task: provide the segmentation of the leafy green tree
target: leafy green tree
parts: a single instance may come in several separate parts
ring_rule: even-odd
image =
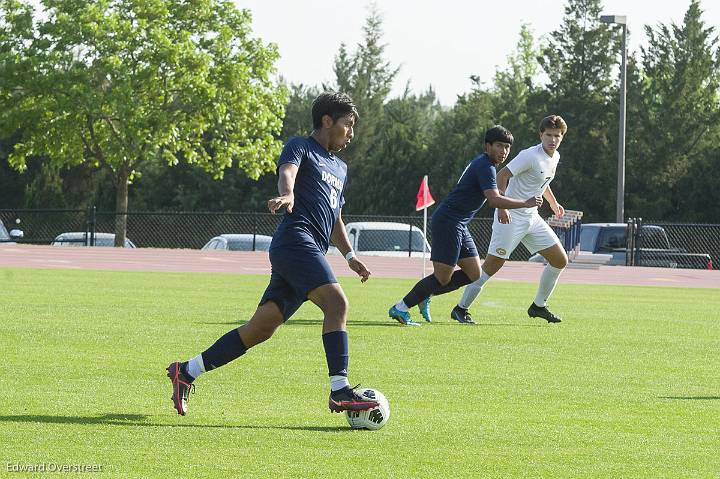
[[[431,130],[429,143],[425,157],[426,171],[429,175],[429,181],[434,198],[439,201],[448,194],[457,182],[463,170],[473,158],[484,151],[484,136],[487,129],[497,123],[494,117],[494,97],[490,92],[482,88],[478,80],[474,78],[475,86],[470,93],[459,96],[453,108],[438,115]],[[419,180],[414,186],[416,192]],[[422,170],[418,179],[422,178]]]
[[[535,43],[532,32],[528,24],[522,24],[520,35],[514,54],[508,56],[508,65],[503,69],[496,71],[492,91],[493,97],[495,121],[509,129],[515,137],[514,153],[520,149],[537,143],[538,137],[537,132],[538,112],[531,109],[531,98],[536,92],[538,88],[538,75],[540,66],[538,60],[539,50]]]
[[[561,162],[553,187],[560,202],[568,209],[579,209],[585,211],[587,217],[597,220],[607,220],[614,216],[616,195],[617,121],[618,114],[616,82],[613,78],[613,69],[620,51],[618,33],[599,22],[601,10],[601,0],[568,0],[562,25],[553,32],[539,59],[541,65],[549,80],[544,92],[531,100],[535,108],[544,106],[545,112],[534,119],[533,126],[536,131],[542,115],[559,114],[567,121],[569,128],[563,144],[560,148]]]
[[[379,125],[383,122],[384,106],[399,68],[394,68],[384,57],[385,45],[383,41],[382,18],[375,5],[371,4],[363,29],[364,35],[363,42],[359,44],[354,52],[349,52],[345,44],[341,45],[334,62],[335,84],[323,85],[323,88],[348,93],[353,99],[358,108],[360,120],[356,128],[356,137],[347,149],[339,154],[349,162],[349,179],[345,192],[346,196],[354,199],[348,202],[345,211],[351,213],[366,212],[367,204],[363,203],[368,183],[376,180],[370,175],[377,170],[375,163],[378,159],[373,156],[372,150],[381,133]]]
[[[306,86],[302,84],[292,84],[289,88],[289,100],[285,108],[285,117],[283,123],[281,137],[284,142],[295,136],[306,136],[310,134],[312,130],[312,125],[311,106],[313,101],[321,92],[320,88],[313,86]]]
[[[347,93],[352,97],[358,108],[360,116],[360,121],[357,127],[357,137],[341,155],[349,160],[353,168],[352,175],[358,179],[358,170],[362,170],[367,160],[368,152],[375,141],[379,123],[382,121],[383,106],[390,92],[399,67],[392,67],[384,57],[385,44],[383,43],[382,19],[376,7],[372,5],[364,27],[364,40],[352,54],[343,43],[335,59],[334,68],[336,79],[335,85],[328,85],[327,88]],[[353,181],[356,186],[358,181]]]
[[[57,164],[66,166],[88,163],[111,172],[116,191],[116,244],[121,245],[125,236],[129,185],[150,164],[176,165],[181,160],[198,165],[218,179],[234,163],[253,179],[272,169],[281,145],[276,136],[280,130],[286,91],[272,82],[271,75],[278,51],[250,36],[250,14],[226,0],[148,0],[141,2],[130,0],[43,0],[44,15],[35,14],[32,5],[15,0],[1,0],[0,5],[0,113],[0,135],[20,129],[23,137],[9,156],[10,164],[22,170],[29,155],[47,155]]]
[[[173,169],[166,169],[163,164],[151,165],[145,170],[142,178],[137,181],[136,186],[131,192],[130,200],[136,209],[153,210],[214,211],[266,211],[266,201],[277,189],[277,179],[274,170],[266,173],[256,180],[250,178],[240,169],[226,169],[221,182],[211,178],[197,165],[181,160]],[[311,103],[321,91],[318,87],[293,84],[286,87],[289,92],[280,139],[283,143],[293,136],[307,136],[311,130]]]
[[[634,184],[643,189],[645,194],[631,199],[634,211],[647,217],[659,219],[682,219],[713,216],[717,220],[716,208],[709,202],[696,200],[715,188],[696,188],[701,183],[717,184],[720,179],[717,160],[717,146],[720,139],[720,54],[714,28],[704,25],[699,1],[692,0],[681,25],[661,25],[656,28],[646,27],[649,45],[641,50],[643,75],[639,83],[641,108],[645,111],[637,131],[632,132],[643,143],[632,151],[637,157],[630,173]],[[697,214],[701,211],[713,210],[710,215]]]
[[[17,171],[9,166],[6,160],[9,154],[19,140],[19,132],[4,138],[0,138],[0,208],[17,208],[23,206],[23,200],[25,185],[25,181]]]
[[[433,90],[429,90],[423,94],[418,96],[411,94],[408,89],[402,97],[389,100],[384,106],[384,111],[375,136],[375,141],[368,152],[367,161],[363,162],[362,175],[358,178],[350,176],[348,187],[348,211],[367,214],[383,214],[406,215],[414,211],[415,197],[421,180],[424,174],[428,173],[428,161],[426,156],[433,124],[440,112],[440,107]]]
[[[51,162],[43,162],[40,166],[40,172],[26,188],[24,198],[27,206],[58,208],[64,208],[67,206],[65,196],[62,188],[63,184],[58,165]]]
[[[654,137],[654,132],[647,130],[650,126],[646,119],[647,112],[644,105],[643,91],[645,78],[641,65],[636,54],[628,55],[627,70],[627,91],[626,106],[627,110],[626,135],[626,162],[625,209],[626,217],[643,217],[654,208],[649,206],[657,200],[657,194],[652,186],[646,181],[644,169],[647,167],[646,163],[651,156],[652,147],[648,138]]]

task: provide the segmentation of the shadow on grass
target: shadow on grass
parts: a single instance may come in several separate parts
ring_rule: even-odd
[[[682,400],[720,400],[720,396],[662,396],[661,399]]]
[[[475,325],[469,324],[462,324],[455,322],[451,322],[445,321],[428,323],[422,320],[419,324],[429,327],[444,327],[448,326],[463,327],[528,327],[536,328],[537,327],[545,327],[547,324],[511,323],[484,323],[480,322]],[[388,319],[387,321],[379,321],[347,320],[348,327],[361,326],[388,327],[403,327],[399,323]],[[283,327],[293,326],[322,325],[324,320],[318,319],[291,319]],[[217,325],[234,325],[239,327],[247,323],[247,321],[229,321],[225,322],[197,322],[194,324]]]
[[[98,416],[67,416],[29,415],[14,415],[0,416],[0,422],[38,423],[55,424],[98,425],[132,426],[151,427],[163,427],[174,428],[178,427],[193,428],[243,429],[268,429],[328,432],[339,432],[352,430],[346,426],[329,427],[311,426],[286,426],[242,425],[210,424],[166,423],[153,422],[148,420],[152,416],[132,414],[105,414]]]
[[[385,323],[377,321],[348,321],[348,324],[354,326],[375,326],[377,327],[394,326],[398,323]],[[312,325],[323,325],[323,320],[301,320],[291,319],[283,325],[286,327],[295,325],[299,326]],[[226,322],[197,322],[194,324],[215,325],[220,325],[235,326],[239,327],[247,323],[249,321],[228,321]]]

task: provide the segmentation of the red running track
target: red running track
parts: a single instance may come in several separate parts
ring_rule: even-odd
[[[267,252],[238,252],[143,248],[135,249],[109,248],[63,247],[3,244],[0,248],[0,268],[82,269],[172,272],[196,272],[269,275],[270,267]],[[561,277],[562,283],[692,287],[701,288],[720,288],[720,271],[612,266],[576,265],[570,264]],[[376,277],[420,279],[424,261],[416,258],[374,257],[359,257]],[[540,275],[543,264],[524,262],[508,262],[497,275],[496,279],[513,281],[536,282]],[[329,255],[328,259],[338,276],[354,276],[341,256]],[[431,264],[428,259],[426,272],[430,272]]]

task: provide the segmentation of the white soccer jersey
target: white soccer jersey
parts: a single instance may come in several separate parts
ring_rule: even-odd
[[[542,195],[553,178],[560,158],[559,154],[556,150],[552,157],[548,156],[541,144],[523,150],[512,160],[506,166],[513,175],[510,179],[505,195],[514,199],[525,200],[534,196]],[[518,214],[528,215],[537,211],[537,207],[521,208],[511,210],[513,215]]]

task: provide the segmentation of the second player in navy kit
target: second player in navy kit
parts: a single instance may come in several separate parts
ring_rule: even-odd
[[[404,325],[413,326],[419,325],[410,316],[409,309],[418,304],[422,316],[426,321],[431,322],[429,307],[430,296],[450,292],[474,281],[480,277],[480,264],[478,252],[467,226],[469,222],[483,205],[487,201],[491,207],[509,209],[536,206],[542,204],[542,198],[533,197],[524,201],[507,198],[499,193],[496,183],[496,166],[502,163],[508,156],[513,140],[512,134],[506,129],[497,125],[485,133],[485,151],[470,162],[461,175],[456,185],[448,196],[432,215],[431,228],[433,240],[431,258],[433,265],[433,274],[421,279],[403,299],[389,309],[389,316]],[[471,317],[452,317],[462,323],[473,323]],[[455,270],[456,264],[461,269]]]
[[[365,282],[371,273],[352,251],[341,215],[347,166],[335,153],[346,147],[352,140],[358,113],[350,97],[341,93],[323,93],[315,99],[312,106],[313,132],[308,138],[293,138],[285,146],[278,163],[278,195],[268,201],[268,209],[274,213],[285,207],[286,212],[273,237],[269,253],[272,269],[270,281],[252,318],[245,324],[228,332],[202,353],[184,362],[173,362],[167,369],[173,388],[172,399],[178,414],[186,415],[188,395],[194,386],[193,381],[202,374],[237,359],[249,349],[268,339],[308,299],[320,308],[324,314],[322,337],[330,379],[329,409],[334,412],[371,409],[379,403],[363,399],[348,383],[349,348],[346,328],[347,300],[325,257],[330,243],[335,245],[348,261],[348,266]]]

